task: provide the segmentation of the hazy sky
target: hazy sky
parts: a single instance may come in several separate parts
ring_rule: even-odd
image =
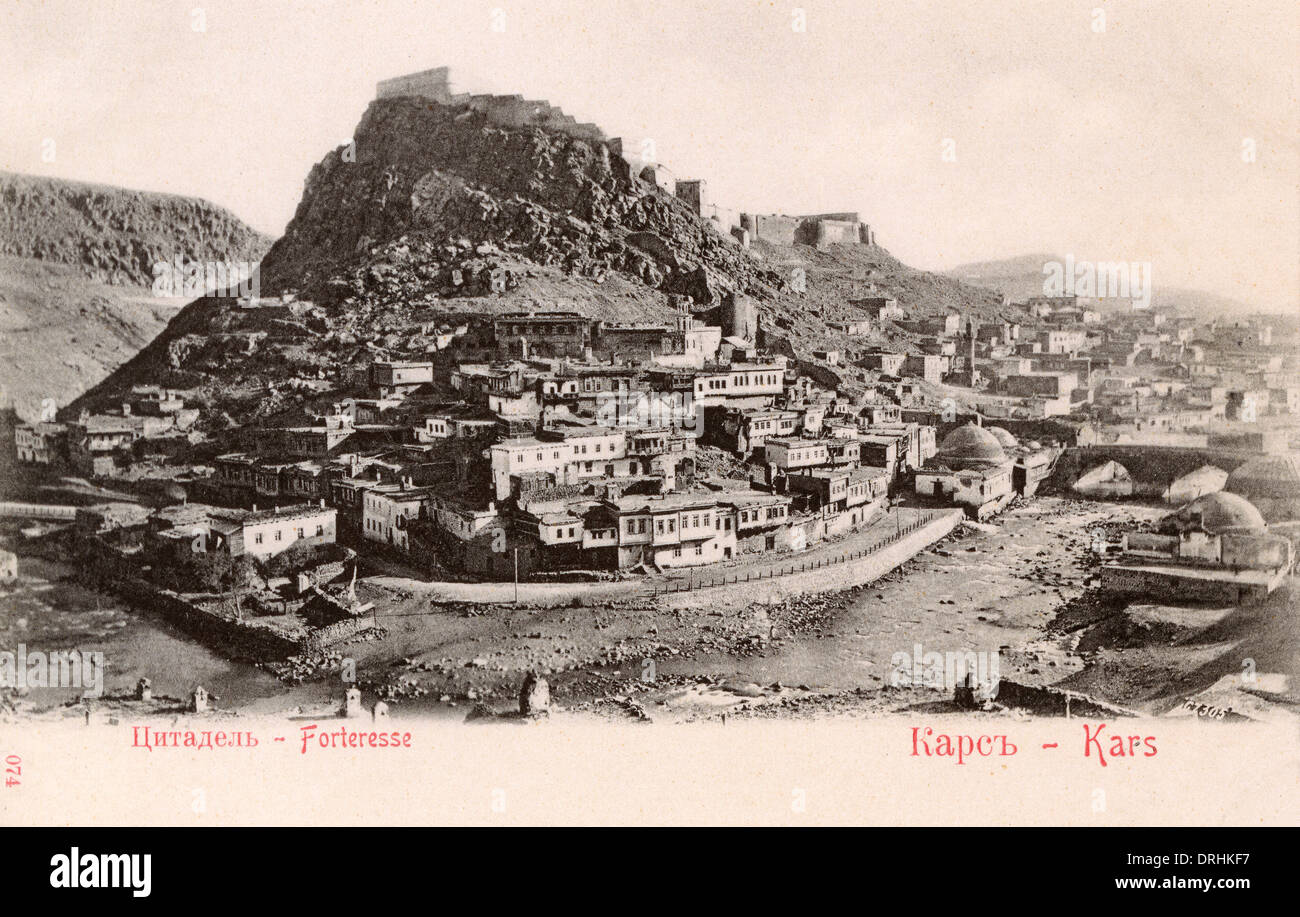
[[[635,146],[647,137],[678,177],[704,177],[716,202],[738,209],[797,213],[858,209],[887,248],[914,266],[939,270],[972,261],[1045,251],[1098,260],[1151,261],[1156,285],[1192,285],[1272,308],[1300,308],[1300,78],[1300,2],[1223,2],[868,0],[778,2],[642,0],[432,2],[235,2],[231,0],[38,2],[0,2],[0,168],[201,196],[228,207],[259,229],[278,236],[292,215],[311,165],[350,136],[381,78],[446,64],[457,90],[519,93],[546,99]]]

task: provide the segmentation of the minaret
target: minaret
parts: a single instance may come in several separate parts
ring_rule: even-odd
[[[976,324],[974,316],[967,314],[966,331],[968,354],[968,370],[971,386],[974,387],[975,371],[974,367],[975,357]]]

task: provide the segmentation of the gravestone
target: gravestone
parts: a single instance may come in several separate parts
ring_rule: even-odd
[[[550,696],[549,686],[546,680],[531,671],[525,679],[520,692],[519,701],[519,709],[521,714],[527,716],[543,715],[549,712]]]

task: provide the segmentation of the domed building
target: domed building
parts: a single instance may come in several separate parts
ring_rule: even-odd
[[[1204,465],[1171,481],[1162,495],[1165,502],[1175,506],[1182,507],[1203,496],[1223,490],[1229,474],[1222,469],[1212,465]]]
[[[915,490],[917,494],[951,506],[959,506],[976,519],[986,518],[1004,507],[1014,496],[1012,474],[1013,464],[996,436],[987,430],[972,423],[953,429],[943,440],[934,457],[917,470],[915,477]]]
[[[1213,492],[1199,497],[1161,520],[1161,531],[1184,532],[1198,529],[1209,534],[1264,532],[1267,526],[1263,516],[1257,508],[1244,498],[1235,494],[1223,492]]]
[[[1156,598],[1165,601],[1239,603],[1261,599],[1280,586],[1295,565],[1295,550],[1287,537],[1269,531],[1262,514],[1251,502],[1238,495],[1221,491],[1203,495],[1161,520],[1158,534],[1131,532],[1123,534],[1120,559],[1101,566],[1100,586],[1105,591]]]
[[[1229,474],[1224,488],[1227,492],[1244,497],[1256,506],[1267,522],[1300,520],[1300,467],[1294,454],[1260,455],[1249,460]]]
[[[1010,453],[1011,451],[1019,448],[1019,443],[1015,436],[1003,427],[997,426],[988,427],[986,431],[995,437],[1005,452]]]
[[[969,423],[953,430],[942,441],[935,456],[936,461],[954,469],[998,466],[1009,460],[1000,440],[989,430]]]

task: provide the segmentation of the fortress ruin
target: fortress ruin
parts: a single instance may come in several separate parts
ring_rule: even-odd
[[[695,214],[715,225],[719,232],[747,247],[753,239],[776,244],[805,244],[820,247],[831,244],[876,244],[873,230],[854,212],[797,215],[744,213],[712,203],[705,179],[675,179],[669,169],[659,163],[645,163],[636,176],[684,202]],[[450,106],[464,106],[485,116],[490,123],[509,128],[537,127],[606,145],[611,153],[623,158],[621,138],[607,138],[594,123],[580,122],[544,100],[528,100],[519,95],[453,93],[449,67],[442,66],[377,82],[376,98],[419,97]]]
[[[521,128],[534,126],[565,133],[578,138],[596,142],[604,142],[606,138],[601,130],[592,123],[579,122],[545,100],[528,100],[519,95],[505,95],[454,93],[451,88],[449,68],[444,66],[380,81],[377,85],[376,94],[377,99],[410,96],[430,99],[444,105],[465,106],[484,115],[490,122],[505,127]]]

